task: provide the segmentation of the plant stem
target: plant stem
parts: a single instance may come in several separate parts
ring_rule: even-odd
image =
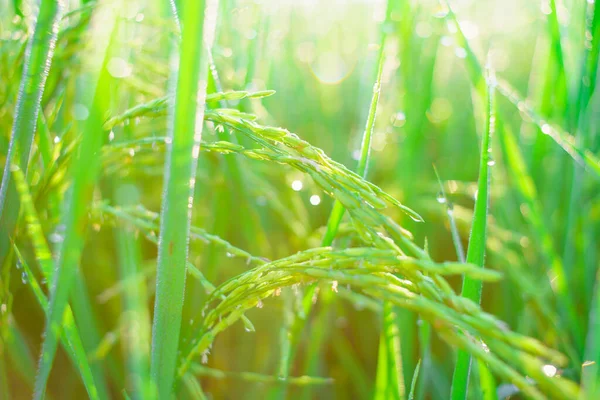
[[[487,227],[487,219],[489,202],[490,172],[490,167],[492,163],[490,138],[494,130],[495,124],[495,105],[494,86],[489,81],[487,86],[486,123],[486,128],[482,138],[477,196],[466,261],[484,268]],[[452,383],[451,396],[452,400],[466,399],[472,360],[470,354],[463,350],[459,350]],[[465,276],[463,283],[461,296],[479,304],[481,300],[482,282]]]
[[[215,2],[210,1],[186,0],[181,10],[182,20],[182,38],[179,51],[179,69],[177,73],[175,102],[170,119],[164,177],[157,265],[156,294],[152,332],[151,377],[157,386],[158,398],[167,399],[171,396],[177,364],[177,356],[183,308],[190,224],[194,195],[196,167],[200,145],[205,104],[208,59],[203,37],[206,37],[205,29],[213,29],[215,24],[206,17],[211,16],[210,6],[216,6]]]

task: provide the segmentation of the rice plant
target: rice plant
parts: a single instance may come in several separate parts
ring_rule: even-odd
[[[164,0],[116,1],[0,0],[0,163],[3,167],[0,191],[0,399],[219,399],[223,398],[322,399],[596,399],[600,394],[599,293],[600,179],[599,101],[596,93],[600,43],[600,14],[594,2],[413,0],[344,1]]]

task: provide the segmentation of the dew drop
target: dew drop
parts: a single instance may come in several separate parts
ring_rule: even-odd
[[[61,243],[64,239],[63,235],[59,234],[61,233],[53,232],[55,233],[50,234],[49,238],[50,242],[55,243]]]
[[[310,203],[314,206],[316,206],[320,204],[321,200],[320,196],[316,195],[312,195],[310,198]]]
[[[487,165],[490,166],[494,166],[496,162],[493,159],[489,158],[487,162]]]
[[[28,282],[28,276],[26,272],[24,270],[21,275],[21,280],[23,284],[27,284]]]
[[[400,127],[404,125],[406,121],[406,115],[403,111],[399,111],[392,116],[392,125],[395,127]]]
[[[440,42],[443,46],[447,47],[451,45],[452,43],[452,38],[448,36],[442,36],[441,40],[440,38]]]
[[[547,364],[542,367],[542,369],[545,375],[549,377],[553,377],[555,376],[557,372],[557,368],[553,365],[551,365]]]
[[[463,59],[467,57],[467,52],[464,48],[460,47],[457,47],[455,50],[455,55],[459,58]]]
[[[303,188],[303,184],[302,181],[298,180],[294,180],[291,185],[292,189],[295,191],[299,191]]]
[[[551,131],[551,126],[548,124],[543,124],[541,128],[542,133],[547,134],[549,134]]]
[[[443,192],[440,191],[437,195],[436,199],[438,203],[443,204],[444,204],[448,201],[447,200]]]
[[[413,221],[418,222],[423,222],[423,219],[420,218],[415,215],[409,214],[408,215]]]

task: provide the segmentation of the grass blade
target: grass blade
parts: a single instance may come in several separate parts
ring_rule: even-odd
[[[75,325],[73,315],[70,308],[66,307],[62,322],[64,331],[61,337],[61,341],[75,368],[80,375],[87,392],[90,399],[96,399],[107,398],[107,394],[100,396],[85,352],[81,338]],[[16,254],[22,265],[30,286],[39,304],[47,315],[49,314],[49,305],[48,300],[43,292],[41,287],[27,263],[16,246],[14,248]]]
[[[161,223],[158,253],[155,308],[152,335],[151,375],[156,385],[159,398],[169,398],[172,392],[177,364],[177,355],[183,307],[189,234],[195,183],[195,175],[201,137],[204,108],[208,62],[203,38],[206,34],[205,30],[214,29],[214,22],[205,18],[214,16],[209,6],[217,6],[216,2],[208,2],[193,0],[186,0],[182,8],[182,38],[180,46],[179,69],[177,75],[175,101],[169,132],[170,143],[167,148],[167,158],[165,164],[165,180],[161,213]]]
[[[27,230],[32,242],[35,256],[40,266],[43,278],[48,282],[52,282],[54,277],[53,264],[50,249],[46,241],[24,174],[17,166],[13,164],[12,173],[20,200],[27,225]],[[75,324],[72,310],[68,305],[63,320],[64,337],[68,342],[63,342],[73,361],[75,367],[80,369],[82,379],[90,396],[94,398],[98,393],[102,399],[108,396],[108,391],[101,367],[97,365],[91,369],[85,354],[85,349],[79,347],[85,335],[82,335]],[[27,272],[27,281],[31,286],[42,308],[47,314],[47,300],[31,272]],[[83,292],[79,299],[80,306],[91,309],[88,298]],[[91,370],[95,376],[93,380],[86,374]],[[15,252],[25,265],[19,251],[15,247]],[[83,281],[79,285],[81,291]]]
[[[408,400],[414,400],[416,391],[417,383],[419,375],[421,363],[421,360],[419,360],[413,373],[413,378],[411,384],[410,391],[408,396]]]
[[[50,291],[50,301],[46,320],[45,333],[36,381],[34,399],[40,399],[44,397],[46,385],[55,355],[61,332],[61,327],[64,311],[67,306],[71,287],[76,277],[84,242],[87,215],[101,163],[100,150],[105,138],[102,126],[110,97],[108,93],[111,78],[106,67],[108,61],[109,35],[114,35],[114,19],[110,5],[105,11],[107,15],[97,16],[111,22],[97,39],[97,48],[105,50],[96,52],[96,57],[91,57],[88,61],[92,63],[91,70],[97,72],[91,76],[92,83],[86,93],[92,100],[88,117],[85,122],[84,131],[78,154],[72,165],[73,182],[67,197],[66,204],[61,221],[64,226],[64,235],[60,243],[54,277]],[[100,71],[93,65],[100,65]]]
[[[56,0],[42,0],[40,6],[33,35],[28,43],[12,129],[11,137],[0,189],[0,264],[6,256],[10,247],[9,238],[15,226],[19,207],[16,189],[10,177],[10,166],[15,163],[26,173],[37,122],[46,81],[52,61],[62,12],[63,2]],[[19,159],[15,161],[16,153],[20,155]]]
[[[484,268],[487,227],[487,221],[489,201],[490,173],[490,167],[493,163],[492,159],[490,138],[495,128],[495,105],[493,77],[488,76],[486,114],[486,127],[482,139],[479,168],[478,190],[466,261]],[[466,399],[471,365],[471,356],[466,352],[459,350],[452,382],[451,396],[452,400]],[[481,282],[465,276],[461,295],[477,304],[480,304],[482,286]]]
[[[131,394],[134,399],[152,399],[157,398],[150,377],[149,358],[150,342],[150,319],[146,304],[146,297],[145,282],[137,280],[138,267],[141,263],[141,252],[139,244],[135,239],[134,232],[128,227],[119,225],[116,237],[118,257],[122,280],[126,286],[123,293],[124,301],[124,314],[127,334],[125,333],[128,362],[128,369],[131,380]],[[117,201],[125,206],[132,199],[136,198],[136,190],[130,185],[121,185],[116,192]]]
[[[400,336],[399,325],[393,303],[384,302],[383,309],[383,329],[380,338],[375,392],[374,399],[379,400],[392,399],[397,400],[404,399],[406,395],[402,366],[402,359],[400,345]]]
[[[561,300],[559,306],[565,319],[565,325],[569,328],[578,347],[582,347],[583,331],[580,320],[577,316],[576,309],[568,288],[566,275],[563,264],[554,247],[552,237],[544,221],[541,205],[539,203],[537,191],[533,180],[528,173],[522,154],[517,144],[516,139],[508,127],[503,126],[500,132],[500,141],[505,159],[511,176],[519,193],[521,200],[527,207],[528,212],[524,215],[532,229],[535,239],[552,274],[552,286]]]

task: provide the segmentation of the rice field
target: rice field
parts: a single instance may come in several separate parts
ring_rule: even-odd
[[[0,399],[421,399],[600,399],[600,101],[596,91],[600,48],[600,13],[594,1],[556,0],[279,0],[0,0]]]

